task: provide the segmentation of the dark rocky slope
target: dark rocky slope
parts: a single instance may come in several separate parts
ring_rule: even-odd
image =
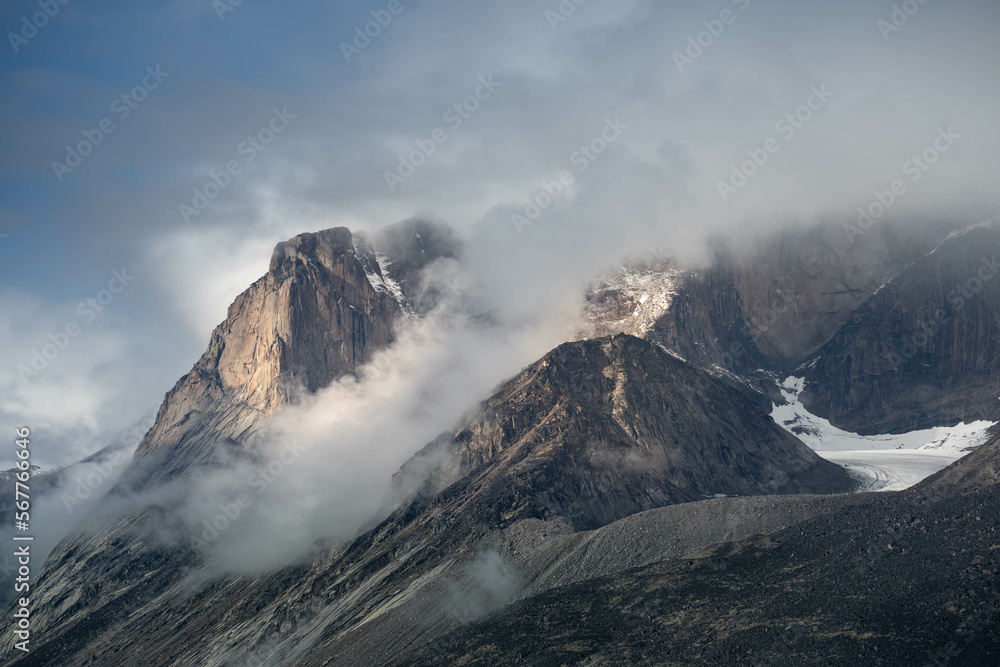
[[[806,387],[801,399],[808,409],[846,430],[866,434],[904,432],[928,427],[980,420],[996,421],[1000,415],[1000,268],[1000,228],[978,227],[951,238],[902,272],[863,304],[805,368]]]
[[[505,534],[526,531],[543,537],[598,526],[643,510],[712,495],[846,491],[855,485],[842,469],[825,461],[778,427],[744,395],[641,339],[620,335],[608,338],[564,344],[502,386],[452,433],[443,435],[416,456],[409,467],[425,469],[425,461],[444,461],[433,468],[413,500],[352,545],[342,557],[325,568],[339,572],[376,569],[386,578],[376,594],[385,595],[385,589],[408,591],[397,604],[408,611],[387,615],[386,603],[365,590],[365,631],[343,623],[329,624],[323,634],[330,639],[302,664],[352,664],[351,659],[380,662],[455,625],[457,619],[441,614],[449,596],[425,579],[426,573],[485,550],[501,550]],[[522,583],[547,576],[543,567],[546,557],[537,552],[526,560],[511,558],[512,575]],[[327,579],[325,586],[366,589],[368,582],[341,578],[339,584]],[[419,601],[411,590],[423,586]],[[377,657],[364,653],[378,647]],[[387,650],[389,635],[395,649]]]
[[[564,344],[499,388],[454,434],[440,438],[417,456],[417,460],[446,452],[444,472],[432,475],[438,487],[465,478],[447,493],[462,489],[465,516],[494,516],[502,523],[514,519],[564,517],[577,529],[594,527],[645,509],[717,495],[748,495],[803,492],[826,493],[845,491],[854,486],[842,469],[823,460],[775,424],[763,410],[736,391],[647,342],[624,334],[615,337]]]
[[[990,473],[983,472],[983,459],[995,462],[1000,456],[1000,439],[995,438],[983,448],[909,492],[867,495],[868,501],[802,523],[773,535],[719,546],[687,557],[550,590],[454,633],[395,662],[399,665],[690,665],[954,665],[993,666],[1000,660],[1000,503],[995,465]]]
[[[933,495],[966,493],[992,489],[995,493],[995,487],[1000,479],[1000,424],[990,429],[990,439],[977,450],[936,474],[923,481],[915,487]]]
[[[849,505],[867,501],[863,495],[846,494],[829,496],[767,496],[714,499],[665,507],[633,515],[592,531],[565,532],[566,527],[557,522],[530,519],[518,522],[484,537],[479,555],[451,566],[447,575],[421,588],[418,595],[397,595],[392,608],[368,618],[363,626],[346,633],[302,664],[312,665],[381,665],[447,632],[501,608],[512,597],[530,597],[557,586],[613,574],[669,559],[674,559],[717,543],[773,533],[811,518],[836,511]]]
[[[824,461],[778,427],[744,395],[639,338],[622,335],[562,345],[503,386],[457,429],[431,443],[408,465],[425,469],[420,460],[441,461],[414,498],[327,565],[324,586],[358,591],[366,612],[351,612],[364,620],[364,630],[343,621],[327,624],[323,634],[328,641],[301,664],[350,664],[359,659],[378,664],[412,644],[424,642],[458,622],[442,612],[450,597],[425,573],[454,565],[485,550],[499,552],[505,535],[526,531],[543,537],[598,526],[642,510],[711,495],[843,491],[855,485],[842,469]],[[511,576],[522,582],[546,577],[545,557],[538,551],[527,560],[510,558]],[[375,591],[361,578],[328,577],[330,571],[356,573],[359,569],[384,579]],[[396,614],[383,598],[386,590],[404,591],[393,605],[407,610]]]

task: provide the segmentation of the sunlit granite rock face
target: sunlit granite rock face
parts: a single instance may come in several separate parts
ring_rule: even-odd
[[[227,319],[214,330],[207,352],[166,396],[153,427],[138,448],[137,461],[151,469],[143,484],[167,479],[193,466],[211,460],[219,444],[239,447],[266,432],[267,418],[302,391],[311,392],[328,385],[333,379],[350,373],[393,340],[393,323],[401,312],[401,304],[389,289],[382,288],[385,280],[374,251],[364,241],[356,242],[348,228],[338,228],[302,235],[276,245],[267,274],[238,297],[229,309]]]

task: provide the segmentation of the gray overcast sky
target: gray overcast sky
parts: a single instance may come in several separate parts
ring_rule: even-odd
[[[913,15],[895,14],[892,1],[822,3],[763,0],[681,3],[587,0],[562,17],[559,2],[402,1],[393,16],[386,2],[297,3],[272,5],[246,0],[221,15],[213,1],[67,3],[35,31],[24,26],[39,9],[35,1],[6,0],[0,14],[7,43],[0,64],[3,91],[0,194],[0,434],[26,424],[36,429],[36,463],[64,465],[113,441],[151,410],[201,353],[232,299],[265,271],[273,244],[294,234],[339,225],[368,230],[419,214],[452,223],[468,239],[470,263],[493,306],[513,317],[536,317],[584,278],[628,253],[656,246],[693,254],[712,231],[823,219],[849,221],[897,178],[907,185],[889,215],[973,220],[998,214],[1000,5],[987,1],[904,3]],[[565,169],[574,180],[540,218],[519,234],[510,220]],[[392,192],[384,174],[439,127],[447,139]],[[81,330],[38,376],[23,380],[17,371],[70,323]],[[179,209],[232,160],[240,169],[202,212],[186,221]],[[753,151],[758,156],[772,138],[767,163],[723,203],[717,186]],[[914,182],[903,166],[951,127],[949,149]],[[610,149],[592,161],[576,151],[600,137],[609,123],[618,125]],[[71,171],[52,166],[88,136],[101,140]],[[373,12],[386,23],[363,49],[344,53]],[[129,284],[101,310],[88,306],[123,268]],[[478,91],[483,98],[466,119],[445,113]],[[243,143],[269,126],[282,129],[266,147]],[[775,125],[809,101],[808,121]]]

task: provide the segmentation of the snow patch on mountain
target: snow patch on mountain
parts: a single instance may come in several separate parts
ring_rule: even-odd
[[[793,434],[824,458],[845,467],[863,482],[860,491],[890,491],[908,488],[951,464],[988,440],[987,430],[995,423],[986,421],[959,424],[953,427],[938,427],[905,433],[864,436],[839,429],[825,419],[812,414],[802,405],[799,397],[806,383],[803,378],[788,377],[780,388],[786,404],[774,407],[771,415],[777,424]]]
[[[367,279],[376,292],[387,294],[393,297],[399,305],[404,315],[413,320],[416,315],[411,305],[404,295],[401,287],[397,281],[392,278],[392,263],[386,255],[381,253],[374,253],[381,276],[367,263],[363,264]]]
[[[972,224],[962,229],[954,231],[947,235],[944,240],[926,255],[931,255],[946,244],[976,229],[983,228],[992,228],[994,222],[1000,219],[1000,217],[994,217],[993,219]]]
[[[983,443],[987,436],[985,431],[995,423],[986,421],[981,421],[949,427],[938,427],[901,434],[892,434],[865,436],[842,430],[834,426],[827,420],[812,414],[800,403],[799,395],[804,388],[805,380],[801,378],[789,377],[780,388],[787,403],[782,406],[776,406],[770,415],[778,424],[798,437],[813,450],[822,452],[837,451],[914,450],[952,456],[957,459]]]
[[[667,313],[680,286],[682,270],[662,263],[652,266],[623,266],[602,276],[587,291],[583,313],[583,324],[576,340],[623,333],[641,337],[651,330],[657,320]]]
[[[394,297],[404,311],[407,315],[412,315],[412,311],[399,283],[392,278],[392,263],[387,256],[381,253],[376,253],[376,257],[382,274],[381,279],[381,285],[371,284],[378,290],[386,291]]]

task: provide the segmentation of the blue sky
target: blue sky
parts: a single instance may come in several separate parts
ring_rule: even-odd
[[[265,271],[272,246],[297,233],[338,225],[367,230],[420,214],[453,223],[469,240],[469,253],[496,308],[521,316],[544,314],[546,305],[625,253],[658,245],[695,254],[708,233],[783,223],[845,219],[898,176],[904,160],[931,144],[939,128],[953,126],[963,139],[893,208],[892,217],[968,219],[996,216],[1000,94],[996,71],[1000,9],[995,2],[929,0],[887,37],[877,22],[892,20],[893,2],[807,3],[771,0],[676,3],[589,0],[553,24],[560,2],[459,3],[452,0],[400,2],[401,11],[348,64],[341,45],[390,2],[270,3],[246,0],[220,17],[211,0],[136,3],[70,1],[15,54],[8,36],[0,48],[3,134],[0,149],[0,264],[0,433],[28,423],[39,433],[38,463],[63,465],[107,444],[148,413],[199,356],[232,299]],[[509,220],[615,117],[630,126],[544,218],[518,235]],[[801,106],[814,86],[827,85],[834,95],[729,202],[720,201],[716,184],[775,132],[775,122]],[[501,84],[414,175],[392,192],[384,179],[403,154],[444,124],[443,112],[472,95],[485,75]],[[233,159],[241,173],[188,225],[178,209]],[[38,376],[25,381],[17,371],[57,333],[78,319],[82,330]],[[60,182],[51,165],[108,117],[116,128]],[[296,116],[251,163],[238,151],[241,143],[267,126],[276,108]],[[88,323],[78,311],[124,267],[136,278]],[[169,74],[120,120],[111,106],[157,66]],[[4,34],[21,31],[22,18],[40,12],[38,1],[6,0],[0,13]],[[733,19],[681,70],[676,58],[728,9]]]

